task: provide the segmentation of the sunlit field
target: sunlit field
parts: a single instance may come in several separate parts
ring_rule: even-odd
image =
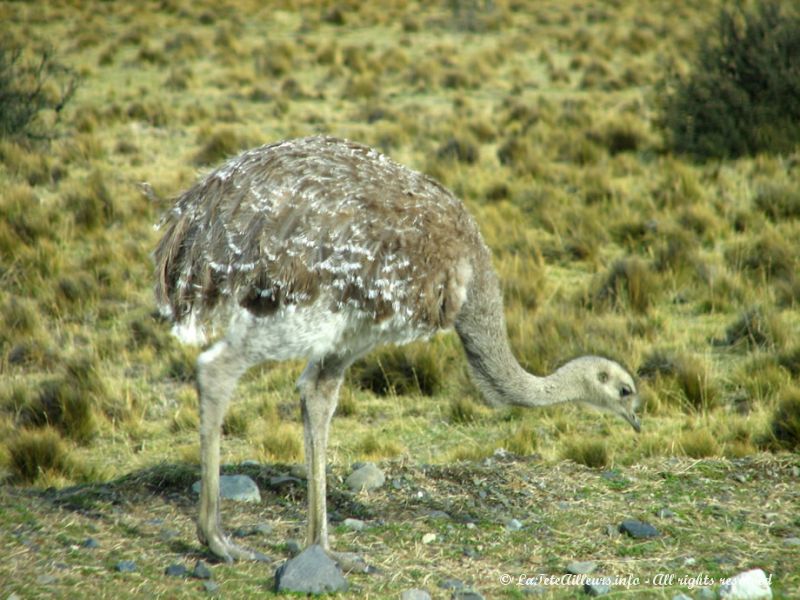
[[[352,367],[333,422],[329,483],[334,547],[362,553],[382,574],[348,576],[353,598],[395,598],[411,587],[450,599],[441,581],[456,578],[488,598],[527,598],[519,574],[561,573],[572,560],[593,560],[603,574],[639,577],[636,587],[614,586],[611,596],[667,598],[696,592],[676,578],[703,573],[718,580],[755,567],[771,574],[774,597],[799,597],[800,533],[800,147],[733,158],[699,158],[674,151],[663,110],[675,80],[691,71],[699,45],[716,24],[720,2],[620,1],[276,2],[166,0],[161,2],[1,3],[2,48],[21,47],[31,65],[48,44],[59,66],[43,83],[47,103],[23,133],[0,136],[0,546],[9,558],[0,564],[1,596],[62,598],[89,592],[102,597],[189,597],[206,594],[197,580],[165,577],[168,564],[208,561],[223,598],[271,594],[274,564],[215,564],[195,538],[193,482],[199,477],[198,411],[193,377],[198,348],[181,347],[155,311],[151,254],[160,234],[154,227],[175,197],[211,168],[244,149],[286,138],[322,133],[359,141],[439,180],[462,198],[478,222],[503,284],[509,335],[522,366],[541,376],[581,353],[607,355],[635,372],[643,401],[641,434],[613,417],[575,405],[533,410],[488,408],[470,381],[460,343],[452,331],[425,342],[377,351]],[[226,419],[222,449],[225,472],[250,474],[263,489],[260,506],[222,505],[228,528],[270,522],[272,534],[245,541],[279,561],[289,556],[287,541],[305,535],[305,481],[271,488],[270,479],[303,462],[302,423],[295,384],[303,363],[264,364],[244,376]],[[342,480],[357,462],[374,461],[388,473],[386,487],[367,496],[350,494]],[[638,541],[611,532],[626,517],[652,522],[662,535]],[[542,597],[583,597],[582,587],[553,586]],[[117,573],[112,566],[125,558],[140,564],[136,574]],[[339,523],[354,516],[369,524],[364,532],[351,532]],[[651,581],[659,571],[678,576],[667,586]],[[80,546],[87,537],[100,542],[91,552]]]

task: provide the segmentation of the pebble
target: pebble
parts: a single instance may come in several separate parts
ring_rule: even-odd
[[[116,563],[115,568],[116,571],[125,573],[126,572],[133,572],[137,571],[137,567],[134,561],[124,560]]]
[[[435,542],[437,537],[435,533],[427,533],[422,536],[422,543],[427,545],[428,544]]]
[[[258,487],[253,479],[245,475],[222,475],[220,478],[220,497],[235,501],[255,503],[261,502],[261,496]],[[193,484],[192,489],[196,494],[200,494],[201,481],[198,481]]]
[[[710,588],[706,587],[702,587],[697,589],[695,593],[696,597],[696,600],[717,600],[717,595],[715,591]]]
[[[301,544],[298,540],[294,539],[288,539],[286,543],[286,548],[290,556],[296,556],[301,553],[303,549]]]
[[[370,491],[381,487],[385,482],[385,476],[382,470],[377,467],[374,463],[367,463],[355,470],[346,478],[346,483],[351,490],[355,492],[366,491]]]
[[[203,587],[205,592],[209,594],[217,594],[219,591],[219,585],[213,581],[208,580],[203,582]]]
[[[619,531],[626,534],[635,539],[640,539],[651,538],[660,536],[660,532],[654,527],[648,523],[632,519],[625,519],[619,526]]]
[[[783,539],[783,541],[785,545],[794,546],[800,546],[800,537],[788,537]]]
[[[673,511],[667,508],[662,508],[657,512],[657,516],[660,518],[674,518],[676,515]]]
[[[566,572],[570,574],[578,575],[591,573],[595,570],[597,565],[594,561],[575,561],[570,563],[566,567]]]
[[[719,596],[721,600],[764,600],[772,598],[772,594],[769,581],[765,573],[762,569],[753,569],[740,573],[735,576],[727,583],[721,586],[719,590]]]
[[[351,530],[360,532],[365,529],[366,525],[363,520],[352,518],[347,518],[343,520],[343,525],[347,528]]]
[[[333,593],[348,590],[348,584],[337,564],[331,559],[319,545],[312,545],[295,557],[287,561],[275,571],[275,589],[279,592],[295,592],[311,594]]]
[[[41,585],[44,586],[49,585],[54,583],[58,580],[55,576],[47,574],[37,576],[36,581],[37,585]]]
[[[606,582],[605,578],[599,577],[593,577],[586,580],[583,587],[584,591],[587,595],[595,597],[607,594],[611,592],[611,586]]]
[[[172,564],[165,568],[164,574],[168,576],[175,577],[187,577],[189,573],[187,569],[184,565],[178,564]]]
[[[197,579],[206,580],[210,580],[212,577],[212,573],[205,563],[201,560],[198,560],[196,563],[192,572],[192,576]]]
[[[100,545],[98,541],[93,538],[88,538],[81,543],[82,547],[89,549],[95,549],[100,547]]]
[[[453,593],[452,598],[454,600],[485,600],[484,596],[475,590],[469,589],[464,590],[460,590]]]
[[[438,584],[440,588],[447,590],[460,590],[464,589],[465,585],[463,581],[456,579],[452,578],[448,578],[443,580]]]
[[[506,528],[510,531],[518,531],[524,528],[523,524],[514,517],[506,522]]]
[[[401,593],[400,600],[431,600],[431,597],[429,593],[425,591],[420,589],[415,588],[413,589],[406,590]]]
[[[271,477],[269,483],[270,487],[275,488],[280,488],[286,486],[300,485],[302,482],[302,480],[296,477],[289,475],[283,475]]]

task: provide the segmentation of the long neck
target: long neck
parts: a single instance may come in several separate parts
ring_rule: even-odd
[[[487,250],[475,266],[467,298],[456,320],[455,327],[464,347],[473,381],[490,404],[507,404],[525,406],[544,406],[578,399],[580,394],[568,370],[562,369],[546,377],[538,377],[525,371],[512,354],[508,339],[501,292]]]

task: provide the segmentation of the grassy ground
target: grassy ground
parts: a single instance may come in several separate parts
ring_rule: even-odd
[[[0,491],[3,548],[15,560],[0,567],[1,579],[24,597],[59,593],[80,585],[111,595],[195,593],[196,587],[161,577],[167,554],[186,563],[201,551],[192,532],[193,501],[184,486],[197,461],[197,413],[192,383],[194,350],[179,347],[153,315],[150,253],[159,234],[152,227],[171,199],[211,166],[243,148],[292,136],[324,132],[365,142],[443,181],[468,203],[493,251],[504,285],[511,342],[523,365],[540,374],[583,352],[615,357],[638,373],[645,402],[644,432],[636,437],[624,424],[574,407],[525,412],[487,410],[468,381],[460,348],[453,335],[369,357],[353,369],[335,419],[330,460],[340,475],[356,460],[377,460],[408,486],[352,501],[334,484],[334,504],[381,520],[360,536],[338,530],[337,546],[362,550],[390,574],[381,578],[352,578],[358,596],[387,597],[415,584],[432,590],[447,571],[492,596],[520,596],[521,590],[498,584],[500,573],[560,572],[566,561],[593,558],[611,574],[706,571],[718,577],[755,565],[775,574],[773,586],[788,598],[798,586],[797,551],[782,539],[798,535],[796,477],[800,362],[800,197],[797,192],[798,153],[700,164],[668,152],[658,118],[665,75],[686,71],[698,38],[714,21],[709,3],[636,2],[434,3],[262,3],[240,0],[223,10],[212,2],[0,4],[4,32],[31,48],[48,40],[82,82],[61,114],[41,113],[38,129],[50,132],[52,140],[0,139]],[[302,364],[265,365],[246,376],[226,425],[225,462],[255,459],[271,466],[302,461],[301,427],[293,386]],[[258,509],[227,508],[230,523],[273,520],[276,535],[258,543],[277,557],[282,543],[302,525],[304,490],[270,494]],[[664,537],[647,543],[604,537],[604,525],[628,516],[651,517],[663,503],[680,516],[663,524]],[[226,597],[263,589],[271,576],[261,565],[216,566]],[[144,534],[153,542],[139,555],[140,573],[127,579],[107,567]],[[503,491],[507,513],[527,525],[518,533],[504,533],[499,500],[474,498],[483,481]],[[426,509],[471,514],[478,527],[429,521]],[[180,534],[163,542],[151,518],[162,518]],[[102,542],[94,555],[73,547],[89,534]],[[55,569],[57,583],[38,585],[35,578]],[[505,462],[491,458],[500,447],[520,458]],[[418,541],[429,530],[441,536],[432,546]],[[420,506],[405,492],[428,489]],[[475,557],[462,557],[464,546],[482,546]],[[602,477],[611,468],[621,479]]]

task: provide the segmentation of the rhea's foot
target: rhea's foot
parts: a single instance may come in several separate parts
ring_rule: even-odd
[[[345,552],[338,552],[328,549],[324,551],[331,559],[335,561],[345,574],[352,573],[379,574],[382,572],[378,568],[368,564],[363,557],[355,553]]]
[[[209,535],[205,535],[202,531],[198,530],[198,536],[201,542],[207,546],[211,553],[221,560],[230,563],[234,561],[248,561],[271,562],[271,559],[262,553],[239,546],[230,541],[229,537],[220,532],[215,532]]]

